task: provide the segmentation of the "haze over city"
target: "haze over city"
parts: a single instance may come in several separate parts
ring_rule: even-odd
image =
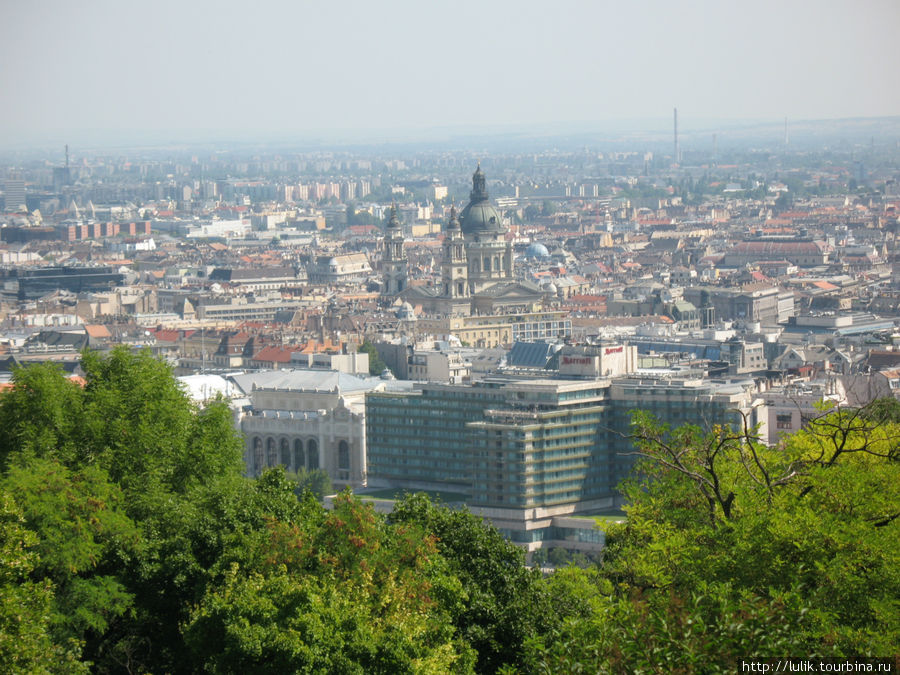
[[[672,106],[680,108],[684,132],[725,121],[769,121],[893,116],[900,113],[900,96],[891,71],[900,54],[894,31],[900,23],[900,5],[890,0],[851,2],[667,3],[562,2],[552,6],[531,2],[366,3],[206,2],[176,3],[65,2],[5,3],[0,11],[5,37],[0,48],[0,88],[5,104],[0,112],[0,145],[10,147],[67,142],[98,145],[161,142],[325,139],[406,140],[473,131],[534,130],[544,132],[601,129],[670,129]]]
[[[900,126],[898,0],[715,2],[409,2],[5,1],[0,7],[0,673],[452,673],[463,675],[598,673],[898,672],[900,657]]]

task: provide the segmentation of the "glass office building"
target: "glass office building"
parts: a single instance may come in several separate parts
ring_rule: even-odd
[[[596,551],[602,544],[603,536],[591,519],[578,519],[571,516],[610,512],[621,504],[616,487],[631,471],[636,457],[628,434],[631,410],[649,410],[666,424],[740,423],[740,411],[752,411],[753,394],[744,382],[736,382],[666,378],[617,378],[613,380],[520,379],[500,377],[468,385],[422,384],[410,393],[371,392],[366,397],[369,486],[437,490],[464,494],[470,510],[490,519],[505,535],[532,551],[545,545]]]
[[[367,439],[369,478],[372,483],[414,487],[430,484],[467,493],[473,505],[513,508],[545,507],[610,496],[610,459],[606,435],[609,381],[537,380],[494,380],[470,385],[424,385],[412,394],[373,393],[367,396]]]

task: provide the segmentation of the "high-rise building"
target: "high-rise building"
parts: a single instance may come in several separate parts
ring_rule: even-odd
[[[26,209],[25,185],[24,180],[16,178],[8,178],[4,185],[5,210],[11,212],[22,211]]]
[[[703,380],[672,380],[627,378],[554,379],[520,379],[497,377],[469,385],[418,384],[413,392],[367,394],[366,405],[369,486],[440,490],[465,495],[463,500],[473,511],[488,517],[513,540],[533,550],[558,537],[559,518],[601,512],[618,505],[617,485],[631,473],[635,458],[629,435],[630,410],[649,410],[666,424],[742,424],[741,413],[748,415],[751,426],[755,421],[754,396],[740,383],[715,383]]]

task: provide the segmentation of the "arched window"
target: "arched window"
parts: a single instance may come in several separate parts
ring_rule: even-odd
[[[287,438],[282,438],[280,444],[280,463],[286,468],[290,468],[290,444]]]
[[[257,474],[262,471],[264,464],[263,440],[259,437],[255,437],[253,440],[252,462],[251,469],[252,473]]]
[[[499,256],[495,256],[494,261],[494,269],[497,271],[501,271],[500,258]]]
[[[266,466],[270,467],[274,467],[277,463],[277,458],[276,443],[275,438],[269,437],[266,443]]]
[[[485,272],[490,272],[491,270],[491,260],[489,256],[485,256],[483,262],[483,268]]]
[[[338,448],[338,468],[341,470],[345,470],[349,471],[350,467],[350,457],[349,444],[344,440],[340,440]]]
[[[307,468],[311,470],[319,468],[319,458],[318,445],[315,439],[308,440],[307,453]]]
[[[305,459],[302,439],[296,439],[294,442],[294,459],[293,470],[299,472],[305,465]]]

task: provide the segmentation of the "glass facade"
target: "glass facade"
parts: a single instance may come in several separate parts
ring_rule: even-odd
[[[469,484],[471,475],[471,455],[466,440],[465,423],[479,419],[484,411],[498,396],[492,388],[436,385],[411,394],[369,393],[366,398],[368,467],[369,476],[398,482],[407,481],[441,482]]]
[[[384,480],[396,486],[418,482],[453,484],[451,489],[467,493],[472,506],[522,509],[565,505],[616,496],[616,486],[629,475],[635,460],[634,449],[628,436],[631,410],[646,410],[672,426],[689,423],[705,426],[717,423],[738,423],[744,402],[739,395],[717,395],[717,385],[622,379],[613,381],[535,380],[500,379],[468,385],[424,385],[412,394],[371,393],[366,397],[369,478]]]
[[[401,395],[377,393],[367,395],[367,442],[369,477],[397,482],[421,481],[454,483],[468,491],[472,505],[522,508],[563,504],[610,496],[610,462],[605,434],[607,383],[558,382],[542,381],[480,383],[472,386],[437,385],[424,387],[418,393]]]
[[[534,405],[532,410],[490,410],[485,412],[485,420],[468,424],[474,464],[472,487],[473,503],[484,505],[522,507],[548,506],[606,497],[610,495],[608,449],[599,430],[606,426],[607,405],[596,404],[605,399],[605,390],[589,390],[594,402],[564,404],[561,393],[556,400]]]

